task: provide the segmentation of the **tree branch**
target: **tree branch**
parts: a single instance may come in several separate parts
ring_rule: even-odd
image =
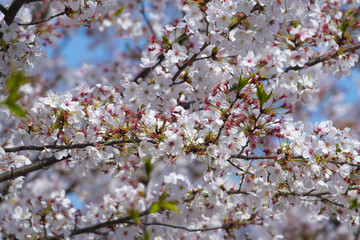
[[[172,228],[181,229],[190,232],[200,232],[213,231],[221,229],[225,229],[227,228],[223,226],[210,228],[195,228],[195,229],[183,227],[184,226],[179,226],[163,223],[155,222],[152,222],[148,223],[142,223],[143,225],[150,226],[163,226]],[[136,224],[135,221],[134,224]]]
[[[92,233],[97,231],[98,229],[106,227],[109,227],[117,224],[132,223],[132,217],[128,216],[122,218],[101,223],[86,227],[78,229],[72,230],[70,236],[80,235],[81,234],[88,233]],[[49,240],[62,239],[64,238],[64,234],[61,234],[56,236],[48,238],[46,239]],[[142,217],[150,214],[149,210],[145,210],[145,211],[139,213],[139,217]]]
[[[55,15],[50,17],[47,19],[45,19],[29,23],[18,23],[18,25],[25,26],[34,25],[46,22],[51,20],[52,19],[60,16],[66,14],[66,11],[62,11],[64,12],[61,12]]]
[[[140,143],[141,141],[145,141],[156,144],[156,142],[152,140],[128,139],[130,140],[126,140],[106,141],[102,141],[91,143],[70,144],[68,145],[53,145],[33,146],[21,146],[17,147],[3,148],[5,152],[14,152],[28,150],[41,151],[45,149],[53,149],[64,150],[68,149],[85,148],[89,146],[95,146],[93,147],[102,146],[111,146],[119,144],[132,143]]]
[[[317,64],[334,58],[344,53],[350,52],[351,51],[356,50],[360,48],[360,43],[358,43],[356,44],[347,46],[342,48],[340,46],[339,50],[336,50],[329,53],[326,53],[321,56],[310,59],[303,67],[298,66],[290,67],[285,68],[284,72],[288,72],[291,70],[299,70],[304,69],[304,68],[313,66]],[[260,81],[265,81],[274,78],[276,78],[277,74],[274,74],[268,78],[259,78]]]
[[[0,11],[5,15],[6,15],[8,11],[1,3],[0,5]]]
[[[83,228],[74,230],[72,231],[70,236],[73,236],[85,233],[88,233],[93,232],[99,229],[104,227],[108,227],[113,225],[120,224],[124,223],[131,222],[132,218],[133,217],[128,216],[118,219],[109,221]],[[145,211],[139,213],[139,217],[142,217],[150,214],[149,210],[145,210]]]
[[[246,156],[239,154],[235,155],[231,155],[230,158],[230,159],[235,158],[239,158],[247,160],[272,160],[276,158],[276,156]],[[345,162],[339,162],[331,160],[326,160],[327,163],[339,164],[342,165],[347,164],[351,166],[358,167],[360,167],[360,164]],[[291,159],[306,160],[304,157],[300,156],[290,156],[287,158]]]
[[[196,58],[208,45],[208,43],[204,42],[204,43],[199,52],[195,54],[186,62],[182,65],[174,75],[172,78],[172,82],[173,82],[170,86],[175,84],[175,82],[177,78],[185,68],[189,66]]]
[[[127,224],[134,225],[138,224],[132,221],[132,217],[128,216],[122,218],[105,222],[87,227],[71,231],[71,232],[70,236],[81,235],[79,234],[90,233],[94,233],[101,228],[108,227],[119,224]],[[222,226],[210,228],[189,228],[181,226],[173,225],[165,223],[153,222],[143,222],[140,224],[147,226],[162,226],[171,228],[180,229],[190,232],[198,232],[215,231],[221,229],[226,229],[226,226]],[[148,209],[139,214],[139,218],[151,214]],[[62,235],[52,237],[46,239],[50,240],[61,239],[64,237],[64,234],[60,234]]]
[[[151,32],[154,37],[156,37],[156,35],[154,29],[153,29],[149,19],[146,15],[145,12],[144,2],[140,2],[139,5],[140,3],[140,11],[143,16],[144,19]]]
[[[23,4],[25,4],[29,3],[43,1],[41,0],[14,0],[11,4],[6,13],[4,19],[7,25],[10,25],[13,21]]]
[[[27,165],[17,168],[9,170],[1,174],[0,175],[0,183],[9,180],[22,176],[26,176],[28,173],[36,171],[41,169],[45,169],[50,166],[58,162],[62,161],[71,157],[69,154],[61,159],[57,159],[53,156],[46,158],[40,160],[40,159],[28,165]]]
[[[95,147],[101,145],[107,146],[111,146],[119,144],[130,143],[139,143],[143,140],[137,139],[132,139],[130,140],[123,140],[107,142],[85,143],[81,144],[63,145],[55,145],[33,146],[23,146],[11,148],[4,148],[5,152],[14,152],[28,150],[43,151],[41,150],[48,149],[67,150],[71,149],[84,148],[89,146],[93,146]],[[7,171],[1,174],[0,175],[0,183],[20,176],[24,176],[31,172],[46,168],[58,162],[62,161],[71,157],[70,155],[69,155],[59,160],[53,156],[41,160],[39,159],[28,165],[13,169]],[[157,142],[149,140],[150,142],[155,144]]]

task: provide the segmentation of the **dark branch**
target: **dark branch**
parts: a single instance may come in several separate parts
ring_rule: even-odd
[[[189,66],[192,62],[194,62],[196,58],[208,45],[209,44],[205,42],[198,53],[194,54],[189,60],[182,65],[174,75],[172,78],[173,84],[171,85],[175,84],[175,82],[178,77],[185,68]]]
[[[231,155],[230,159],[235,158],[239,158],[247,160],[272,160],[276,158],[276,156],[247,156],[239,154],[235,155]],[[332,160],[326,160],[325,163],[339,164],[342,165],[347,164],[351,166],[358,167],[360,167],[360,164],[358,164],[347,162],[339,162]],[[300,156],[291,156],[287,157],[290,159],[296,160],[294,159],[301,160],[306,160],[304,157]]]
[[[183,227],[184,226],[179,226],[163,223],[155,222],[151,222],[149,223],[142,223],[143,225],[150,226],[155,226],[153,225],[159,226],[163,226],[172,228],[181,229],[190,232],[200,232],[213,231],[222,229],[226,229],[227,228],[223,226],[210,228],[195,228],[195,229]]]
[[[113,225],[125,223],[129,222],[133,219],[131,218],[133,217],[128,216],[118,219],[105,222],[91,226],[75,230],[72,231],[70,236],[73,236],[85,233],[93,232],[99,229],[104,227],[108,227]],[[145,211],[139,213],[139,217],[142,217],[150,214],[149,210],[145,210]]]
[[[40,24],[51,20],[52,19],[60,16],[66,14],[66,11],[62,11],[64,12],[61,12],[55,15],[50,17],[47,19],[45,19],[29,23],[18,23],[18,25],[25,26]]]
[[[132,217],[128,216],[122,218],[105,222],[87,227],[71,231],[70,237],[71,236],[73,236],[88,233],[95,233],[101,228],[108,227],[119,224],[125,224],[134,225],[138,224],[132,221]],[[228,227],[224,226],[209,228],[190,228],[163,223],[155,222],[143,222],[140,224],[147,226],[162,226],[172,228],[181,229],[190,232],[198,232],[215,231],[221,229],[225,229]],[[139,216],[140,217],[146,216],[150,214],[149,210],[144,210],[146,211],[141,212]],[[46,238],[49,240],[60,239],[64,237],[63,233],[62,235],[52,237],[50,238]]]
[[[43,1],[41,0],[14,0],[8,9],[4,19],[7,25],[9,25],[12,23],[23,4],[25,4],[29,3]]]
[[[149,19],[146,14],[145,11],[144,2],[141,2],[140,5],[140,9],[141,7],[140,11],[143,16],[144,19],[152,34],[152,35],[156,37],[156,35],[154,29],[153,29]]]
[[[337,57],[342,54],[345,53],[356,50],[360,48],[360,43],[359,43],[345,47],[342,48],[342,47],[337,50],[333,51],[329,53],[324,54],[321,56],[310,59],[303,67],[297,66],[291,67],[287,67],[284,71],[284,72],[288,72],[292,70],[299,70],[304,69],[304,68],[313,66],[319,63],[324,62]],[[274,78],[276,78],[277,74],[275,74],[267,78],[259,78],[259,80],[263,81],[268,80]]]
[[[23,146],[8,148],[3,148],[5,152],[12,152],[23,151],[28,150],[41,151],[45,149],[51,149],[64,150],[68,149],[85,148],[89,146],[95,146],[93,147],[102,146],[111,146],[119,144],[132,143],[139,143],[144,140],[136,139],[131,139],[129,140],[105,141],[103,141],[92,143],[70,144],[68,145],[53,145],[33,146]],[[155,144],[156,142],[151,140],[147,140],[147,141]]]
[[[6,15],[8,11],[1,3],[0,5],[0,11],[5,15]]]
[[[39,159],[31,164],[27,165],[17,168],[14,169],[12,168],[4,173],[0,174],[0,182],[2,182],[16,178],[22,176],[26,176],[28,173],[36,171],[41,169],[45,169],[50,166],[58,162],[62,161],[71,157],[72,156],[68,155],[59,160],[54,157],[56,156],[52,156],[41,160]]]
[[[145,78],[152,70],[153,69],[162,63],[165,59],[165,58],[164,54],[160,54],[157,59],[157,63],[152,67],[143,69],[141,72],[132,79],[132,82],[138,82],[136,81],[140,78]],[[179,40],[177,42],[180,44],[182,44],[188,37],[185,33],[181,33],[177,39]]]
[[[59,160],[53,156],[41,160],[39,159],[28,165],[13,169],[7,171],[1,174],[0,175],[0,183],[20,176],[24,176],[31,172],[46,168],[56,163],[72,157],[69,155]],[[7,152],[14,152],[26,150],[30,150],[41,151],[45,149],[67,150],[68,149],[84,148],[88,146],[97,146],[101,145],[110,146],[127,143],[139,143],[142,141],[138,139],[131,139],[133,140],[121,141],[104,142],[90,143],[77,144],[69,145],[56,145],[34,146],[24,146],[12,148],[3,148]],[[154,143],[154,141],[148,141]]]
[[[275,156],[248,156],[237,154],[239,155],[231,155],[230,159],[231,158],[239,158],[249,160],[271,160],[275,158]],[[297,156],[296,158],[298,158]]]
[[[101,223],[90,226],[84,228],[72,230],[70,236],[81,235],[79,234],[89,233],[93,233],[100,229],[100,228],[109,227],[118,224],[123,224],[128,223],[132,224],[132,217],[128,216],[122,218]],[[46,239],[48,240],[63,239],[64,235],[65,234],[63,234],[48,238]],[[139,213],[139,217],[142,217],[150,214],[149,210],[145,210],[145,211]]]

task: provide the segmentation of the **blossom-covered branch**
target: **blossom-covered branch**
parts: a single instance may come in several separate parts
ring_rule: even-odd
[[[343,124],[344,128],[329,120],[314,122],[303,116],[303,110],[314,103],[322,107],[321,99],[330,98],[325,87],[335,78],[349,75],[359,58],[357,51],[360,47],[358,3],[351,1],[344,5],[338,2],[321,0],[305,3],[296,0],[278,1],[219,0],[199,1],[170,1],[164,0],[140,2],[107,0],[68,1],[58,0],[43,2],[44,8],[40,9],[29,1],[13,0],[8,9],[1,5],[0,73],[7,78],[0,87],[0,138],[0,181],[4,187],[0,194],[0,236],[11,239],[124,239],[275,239],[313,238],[318,239],[354,239],[360,228],[359,200],[360,144]],[[100,63],[86,63],[76,68],[61,67],[57,57],[44,52],[45,47],[60,49],[62,40],[71,31],[80,30],[83,26],[87,27],[85,35],[96,44],[106,44],[111,47],[113,55]],[[117,48],[120,38],[127,38],[128,48]],[[61,91],[48,90],[47,86],[55,86],[59,81]],[[341,108],[342,113],[357,112],[355,108]],[[335,105],[342,96],[330,100]],[[342,92],[334,86],[334,92]]]
[[[0,174],[0,183],[9,180],[22,176],[25,176],[31,172],[33,172],[42,169],[46,169],[50,166],[56,163],[69,158],[72,156],[68,155],[59,159],[54,156],[42,159],[38,159],[32,163],[18,168],[12,168],[8,171]]]
[[[81,148],[85,148],[89,146],[99,147],[106,146],[112,146],[120,144],[131,143],[139,143],[143,140],[137,139],[131,139],[127,140],[119,140],[105,141],[101,141],[93,143],[80,143],[76,144],[60,145],[54,145],[34,146],[20,146],[18,147],[4,148],[5,153],[6,152],[13,152],[30,150],[41,151],[47,149],[56,149],[60,150]],[[155,143],[156,142],[150,140],[149,142],[151,142]]]

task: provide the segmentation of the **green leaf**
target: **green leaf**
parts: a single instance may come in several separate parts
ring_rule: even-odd
[[[140,218],[140,214],[139,211],[138,211],[134,209],[126,209],[127,214],[138,224],[140,223],[139,216]]]
[[[352,199],[351,198],[349,205],[349,209],[354,210],[352,209],[357,209],[359,206],[358,202],[358,198],[357,197]]]
[[[162,202],[167,198],[167,194],[165,190],[164,190],[159,199],[160,202]]]
[[[335,153],[340,153],[342,151],[337,145],[336,151],[335,149]]]
[[[12,102],[5,101],[4,104],[8,107],[10,111],[19,117],[25,117],[25,113],[23,109],[18,105],[16,103]]]
[[[297,18],[293,23],[294,23],[294,27],[297,28],[299,24],[299,22]]]
[[[269,100],[273,95],[271,91],[268,95],[266,92],[263,88],[263,83],[260,83],[262,84],[255,86],[257,87],[257,91],[256,93],[257,97],[260,102],[260,106],[261,110],[263,108],[263,104]]]
[[[8,107],[11,112],[20,117],[24,117],[25,116],[25,112],[24,111],[16,102],[21,97],[19,93],[19,88],[20,90],[21,85],[27,82],[29,78],[25,76],[23,72],[21,71],[15,71],[10,74],[6,81],[6,86],[8,90],[8,96],[6,100],[2,103],[4,104]]]
[[[124,11],[125,7],[122,7],[118,9],[113,13],[114,16],[118,16]]]
[[[150,233],[149,232],[145,232],[145,234],[143,240],[149,240],[150,238]]]
[[[218,48],[216,45],[212,50],[211,56],[214,61],[215,59],[216,61],[218,52]]]
[[[168,201],[166,202],[165,202],[161,204],[161,208],[175,212],[179,214],[180,214],[180,211],[177,206],[178,202],[176,201]]]
[[[239,93],[249,82],[250,78],[242,78],[240,77],[238,81],[238,84],[237,89]]]
[[[171,44],[167,37],[164,35],[162,35],[162,39],[165,44],[169,47],[171,46]]]
[[[180,214],[180,211],[177,206],[178,202],[176,201],[169,201],[163,202],[160,198],[160,200],[159,202],[155,202],[150,206],[149,211],[151,213],[159,212],[161,210],[167,210],[175,212],[179,214]]]
[[[150,214],[151,213],[155,213],[160,211],[161,210],[160,203],[161,202],[153,202],[149,209]]]
[[[8,99],[12,101],[14,101],[18,100],[19,94],[18,96],[18,91],[21,85],[26,82],[27,78],[23,73],[22,71],[17,71],[13,73],[12,73],[6,81],[6,85],[9,91],[9,94]]]
[[[145,158],[144,161],[146,175],[148,180],[150,179],[151,173],[154,167],[153,166],[151,163],[151,158]]]
[[[350,24],[350,22],[346,19],[345,18],[342,22],[342,26],[341,24],[340,29],[342,33],[342,35],[344,35],[346,31]]]

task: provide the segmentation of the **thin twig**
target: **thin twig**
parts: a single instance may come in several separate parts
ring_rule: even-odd
[[[50,17],[47,19],[45,19],[29,23],[18,23],[18,25],[24,26],[35,25],[50,21],[52,19],[60,16],[66,14],[66,11],[62,11],[64,12],[61,12],[55,15]]]
[[[144,19],[151,32],[154,37],[156,37],[156,35],[154,29],[153,29],[149,19],[146,14],[144,8],[144,2],[140,2],[140,11],[143,16]]]
[[[290,71],[293,70],[299,70],[316,65],[316,64],[321,63],[334,58],[344,53],[345,53],[356,50],[360,48],[360,43],[355,44],[344,47],[340,47],[339,50],[336,50],[329,53],[326,53],[321,56],[312,58],[302,67],[298,66],[288,67],[284,69],[284,71],[285,73]],[[273,78],[276,78],[277,74],[274,74],[267,78],[259,78],[260,81],[264,81],[269,80]]]
[[[79,234],[90,233],[96,233],[98,229],[106,227],[108,227],[119,224],[124,224],[135,225],[138,223],[133,222],[131,216],[127,216],[122,218],[105,222],[91,226],[71,231],[71,232],[70,236],[81,235]],[[143,222],[140,224],[147,226],[160,226],[178,229],[184,230],[188,232],[199,232],[214,231],[227,228],[226,226],[222,226],[210,228],[189,228],[165,223],[155,222]],[[49,238],[46,239],[50,240],[61,239],[64,235],[63,234]],[[140,213],[139,217],[147,216],[151,213],[147,210]]]
[[[156,222],[152,222],[150,223],[142,223],[143,225],[152,226],[163,226],[172,228],[181,229],[190,232],[198,232],[215,231],[221,229],[225,229],[225,227],[223,226],[216,227],[210,228],[189,228],[181,226],[174,225],[163,223]],[[136,224],[135,222],[134,224]]]
[[[132,218],[131,216],[127,216],[122,218],[101,223],[86,227],[78,229],[72,230],[70,236],[81,235],[79,234],[89,233],[93,233],[99,229],[101,228],[108,227],[115,225],[120,224],[132,223]],[[46,239],[49,240],[62,239],[64,238],[64,234],[62,234],[48,238]],[[150,214],[149,210],[145,210],[145,211],[139,213],[139,217],[142,217],[146,215]]]
[[[187,67],[192,63],[193,63],[196,58],[208,45],[209,44],[205,42],[198,53],[194,54],[189,60],[182,65],[174,75],[172,78],[172,82],[173,82],[170,86],[174,85],[176,80],[178,77],[186,67]]]

